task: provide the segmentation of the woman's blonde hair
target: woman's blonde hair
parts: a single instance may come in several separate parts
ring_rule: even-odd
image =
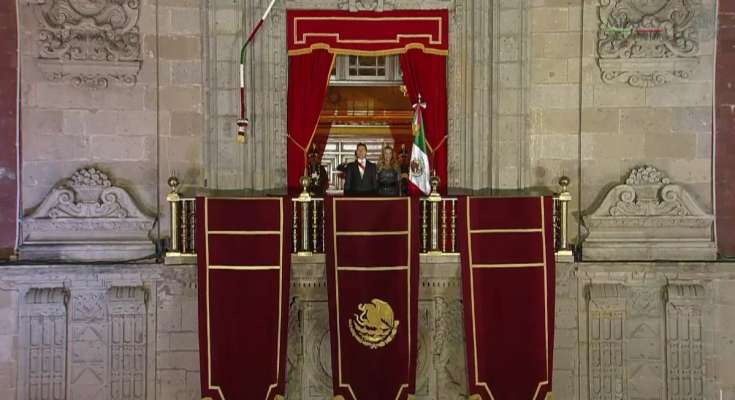
[[[381,151],[378,164],[378,170],[391,169],[398,170],[398,164],[397,159],[393,151],[393,147],[387,144]],[[385,150],[390,150],[392,154],[391,158],[389,163],[386,163],[385,156]]]

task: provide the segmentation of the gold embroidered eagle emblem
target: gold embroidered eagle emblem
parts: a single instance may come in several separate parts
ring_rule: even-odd
[[[393,310],[387,302],[379,299],[372,299],[370,303],[360,304],[358,306],[359,313],[354,314],[354,317],[348,320],[348,326],[353,337],[360,343],[372,349],[376,349],[385,346],[393,340],[397,332],[399,321],[395,319]]]

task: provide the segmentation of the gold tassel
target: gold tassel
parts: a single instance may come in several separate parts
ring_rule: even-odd
[[[240,144],[245,144],[246,142],[247,127],[249,126],[249,120],[247,119],[241,119],[236,121],[237,129],[237,142]]]
[[[545,397],[545,400],[553,400],[553,394],[552,392],[548,392]]]
[[[285,397],[283,395],[277,394],[276,394],[274,398],[274,400],[285,400]]]
[[[336,395],[333,400],[345,400],[345,398],[341,395]]]
[[[473,394],[469,396],[468,400],[482,400],[482,399],[481,395],[477,394]]]

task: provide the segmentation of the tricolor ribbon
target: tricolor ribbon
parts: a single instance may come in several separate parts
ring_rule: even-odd
[[[246,130],[249,125],[249,120],[245,117],[246,113],[245,75],[245,67],[246,49],[248,45],[252,40],[263,24],[271,10],[276,0],[271,0],[271,1],[264,14],[252,30],[241,49],[240,56],[240,68],[239,72],[240,82],[240,109],[239,118],[236,123],[238,128],[237,131],[237,141],[242,144],[246,142]]]

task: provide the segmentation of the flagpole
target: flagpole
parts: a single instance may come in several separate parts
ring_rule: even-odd
[[[276,0],[271,0],[271,1],[264,14],[252,30],[242,47],[240,53],[239,79],[240,89],[239,91],[240,97],[239,118],[236,123],[237,125],[237,142],[243,144],[246,140],[247,127],[249,126],[249,120],[245,117],[246,111],[245,77],[245,69],[246,49],[248,45],[253,39],[256,34],[260,29],[272,9]]]

